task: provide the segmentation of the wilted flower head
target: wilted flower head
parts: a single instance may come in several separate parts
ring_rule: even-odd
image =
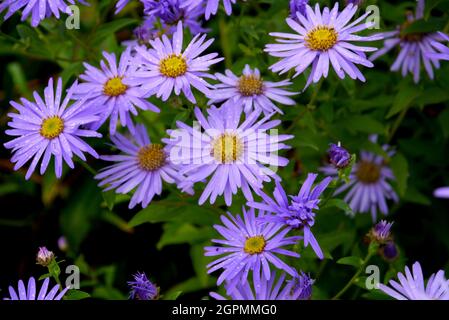
[[[39,248],[36,259],[37,264],[47,267],[55,257],[53,252],[48,250],[46,247],[39,247]]]
[[[159,288],[147,278],[146,274],[138,272],[133,276],[135,281],[129,281],[128,284],[131,289],[130,294],[130,299],[141,300],[154,300],[158,299],[159,293]]]
[[[398,300],[449,300],[449,281],[445,279],[444,270],[439,270],[436,274],[432,274],[427,282],[425,286],[422,270],[419,262],[415,262],[411,271],[407,266],[405,269],[405,275],[399,272],[397,275],[399,283],[394,280],[389,280],[390,287],[380,283],[378,288],[388,295]]]
[[[60,288],[59,284],[55,285],[48,293],[47,291],[50,279],[46,277],[38,294],[37,295],[36,288],[36,280],[33,277],[29,278],[27,287],[25,287],[23,280],[19,280],[18,284],[17,293],[11,285],[9,289],[10,298],[4,298],[4,300],[61,300],[62,298],[69,289],[68,287],[63,289],[59,292]]]
[[[346,167],[350,164],[351,159],[351,155],[349,153],[346,149],[342,147],[340,143],[336,144],[330,144],[330,149],[329,147],[328,154],[330,163],[334,165],[337,169],[342,169]]]

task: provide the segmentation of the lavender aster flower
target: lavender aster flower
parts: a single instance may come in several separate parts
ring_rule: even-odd
[[[299,257],[298,253],[282,248],[295,243],[302,237],[297,236],[285,237],[290,230],[284,227],[280,224],[268,223],[262,224],[257,221],[255,211],[253,208],[247,211],[242,207],[243,215],[243,219],[238,215],[234,217],[229,213],[220,217],[224,225],[214,225],[214,227],[225,239],[214,239],[211,241],[224,246],[217,246],[205,247],[205,256],[223,256],[207,265],[208,274],[220,269],[224,269],[218,279],[217,284],[219,285],[227,280],[228,291],[232,292],[233,288],[239,283],[242,285],[246,282],[249,272],[252,271],[253,277],[253,283],[256,288],[261,288],[263,279],[270,280],[272,275],[271,273],[270,264],[277,268],[286,272],[292,276],[296,276],[298,272],[281,260],[277,255],[282,255],[295,257]],[[260,211],[258,217],[259,219],[263,217],[264,213]]]
[[[272,120],[267,116],[258,121],[261,112],[253,112],[240,125],[241,111],[231,108],[223,107],[219,110],[213,106],[207,110],[208,118],[204,117],[199,108],[195,108],[195,116],[201,127],[191,127],[181,122],[177,122],[178,130],[168,131],[170,138],[164,140],[171,148],[171,158],[175,163],[183,166],[180,172],[187,177],[184,184],[202,182],[211,176],[199,200],[200,206],[209,198],[212,205],[218,196],[224,195],[225,202],[228,206],[232,204],[232,197],[241,189],[246,199],[253,200],[252,191],[259,193],[263,187],[262,183],[280,179],[276,173],[267,166],[284,166],[288,165],[288,159],[278,156],[277,151],[290,148],[281,142],[292,138],[294,136],[282,135],[268,135],[267,131],[278,125],[281,120]]]
[[[392,222],[390,223],[384,220],[382,220],[374,226],[371,230],[370,232],[370,236],[377,241],[382,243],[386,241],[387,240],[391,239],[391,235],[390,230],[393,223]]]
[[[419,0],[415,15],[411,14],[407,14],[407,21],[395,31],[383,33],[382,36],[386,39],[384,43],[384,47],[371,56],[370,59],[372,61],[385,54],[397,46],[400,46],[400,51],[395,61],[391,67],[392,72],[401,70],[403,78],[409,73],[413,74],[414,83],[418,83],[420,79],[421,65],[423,64],[426,71],[430,79],[434,79],[434,72],[433,68],[439,69],[440,65],[439,61],[445,54],[449,56],[449,49],[440,42],[449,41],[449,37],[445,34],[441,32],[421,33],[405,33],[404,30],[416,20],[422,19],[424,14],[424,1]]]
[[[298,11],[301,15],[306,16],[306,7],[308,4],[309,0],[290,0],[290,4],[289,2],[290,8],[290,18],[292,19],[296,19],[297,15],[296,14]]]
[[[270,33],[271,36],[277,37],[278,44],[270,44],[266,46],[265,51],[276,57],[280,56],[281,60],[270,67],[272,71],[282,74],[294,68],[296,72],[294,78],[302,73],[311,65],[312,69],[306,85],[307,88],[312,82],[317,83],[322,77],[327,78],[330,65],[342,80],[347,73],[352,79],[366,80],[356,65],[358,64],[368,67],[374,66],[365,56],[365,52],[375,51],[377,48],[356,45],[351,42],[356,42],[380,40],[380,35],[364,37],[354,34],[358,32],[370,28],[375,22],[365,22],[366,17],[372,12],[366,13],[352,22],[348,22],[357,12],[357,6],[348,5],[342,12],[338,13],[338,1],[330,11],[326,6],[321,13],[319,4],[316,4],[314,11],[308,4],[306,8],[307,17],[297,12],[297,21],[287,17],[286,23],[298,34],[284,33]]]
[[[156,300],[159,295],[159,290],[157,286],[148,279],[145,273],[138,272],[137,274],[133,275],[135,281],[129,281],[128,284],[131,289],[130,295],[130,299],[143,300]]]
[[[206,20],[209,20],[210,16],[215,15],[217,14],[220,1],[221,0],[184,0],[182,6],[192,8],[205,5],[205,16]],[[222,0],[225,10],[225,11],[227,15],[231,15],[232,13],[232,4],[235,4],[237,0]]]
[[[286,274],[282,272],[276,282],[276,272],[272,270],[270,279],[266,278],[264,272],[261,275],[260,287],[254,290],[248,281],[242,283],[238,283],[233,289],[228,285],[224,285],[228,290],[227,294],[231,300],[300,300],[301,293],[305,290],[296,286],[300,276],[294,280],[285,281]],[[218,300],[226,300],[228,299],[214,292],[210,292],[210,296]]]
[[[217,58],[217,53],[208,54],[204,56],[199,55],[212,44],[213,39],[204,42],[206,36],[196,35],[192,40],[184,52],[182,52],[183,40],[183,33],[182,22],[179,22],[176,33],[174,33],[172,42],[170,42],[166,35],[162,35],[162,39],[150,40],[151,48],[147,50],[142,47],[136,47],[137,54],[133,62],[138,68],[130,85],[141,85],[145,93],[151,94],[155,94],[164,101],[168,99],[173,91],[178,95],[182,92],[193,103],[197,102],[190,88],[192,86],[207,95],[212,86],[202,78],[215,78],[211,75],[206,73],[211,65],[223,60],[223,58]]]
[[[378,209],[384,215],[388,215],[388,207],[385,199],[392,199],[395,203],[399,200],[397,195],[391,186],[389,181],[395,180],[394,174],[385,162],[384,157],[363,150],[360,154],[359,161],[355,164],[349,177],[350,182],[339,187],[334,194],[339,194],[349,189],[351,190],[346,194],[344,199],[350,206],[353,211],[364,213],[370,211],[374,222],[376,221]],[[334,167],[329,166],[321,169],[324,173],[331,175],[337,175],[338,173]],[[388,151],[390,157],[394,152]],[[388,149],[388,146],[384,146],[384,149]]]
[[[443,187],[436,189],[434,192],[434,196],[440,198],[449,198],[449,187]]]
[[[330,163],[339,169],[342,169],[346,167],[350,164],[351,159],[351,155],[349,153],[346,149],[342,147],[340,143],[338,143],[338,145],[334,144],[330,144],[330,147],[328,151],[329,159]]]
[[[294,300],[310,300],[312,295],[312,287],[315,281],[315,280],[310,277],[310,275],[305,273],[301,271],[302,272],[295,277],[288,281],[291,286],[291,288],[290,297]]]
[[[127,48],[120,58],[119,64],[117,65],[116,57],[114,53],[110,54],[106,52],[102,52],[108,64],[107,66],[103,59],[100,64],[101,70],[85,63],[86,72],[79,77],[86,82],[80,84],[76,87],[74,92],[77,99],[84,99],[85,95],[90,95],[89,102],[91,108],[95,108],[95,112],[100,115],[100,119],[91,125],[91,129],[96,130],[110,117],[109,126],[109,131],[112,136],[116,131],[118,120],[124,126],[129,128],[131,132],[134,132],[134,125],[130,114],[137,115],[137,109],[159,112],[159,108],[145,100],[145,96],[139,86],[128,82],[130,78],[133,74],[134,70],[130,64],[131,54],[130,56],[131,48]]]
[[[64,0],[4,0],[0,5],[0,13],[7,8],[9,8],[4,18],[5,20],[12,16],[16,12],[24,8],[22,14],[21,21],[25,21],[31,14],[31,24],[33,27],[37,27],[43,19],[54,16],[58,19],[60,18],[60,12],[71,14],[71,10]],[[66,0],[72,5],[76,3],[74,0]],[[86,5],[87,3],[83,1],[77,1]]]
[[[9,298],[4,298],[4,300],[61,300],[69,288],[68,287],[62,290],[58,293],[60,289],[60,285],[58,284],[53,287],[49,292],[47,292],[50,280],[50,279],[46,277],[39,292],[36,297],[36,280],[32,277],[28,279],[28,284],[29,285],[25,286],[23,281],[19,279],[17,291],[11,286],[9,288]]]
[[[77,85],[77,82],[70,87],[64,99],[61,103],[62,87],[62,79],[58,80],[56,91],[54,91],[52,77],[44,91],[44,101],[36,91],[33,94],[35,103],[21,97],[22,104],[11,101],[11,105],[20,112],[7,114],[13,120],[7,124],[13,129],[6,130],[6,134],[16,138],[4,144],[5,148],[12,149],[13,155],[11,162],[15,163],[14,170],[17,170],[30,160],[32,160],[25,177],[28,180],[43,155],[39,173],[43,174],[46,170],[50,160],[53,154],[55,161],[55,174],[59,179],[62,174],[63,161],[67,163],[71,169],[75,167],[72,158],[75,154],[85,162],[86,159],[82,152],[87,152],[98,159],[98,154],[86,143],[78,137],[101,137],[101,134],[91,130],[80,129],[80,125],[85,125],[98,120],[86,106],[87,97],[68,107],[69,102]]]
[[[162,145],[151,143],[144,125],[137,125],[133,139],[129,139],[118,133],[111,137],[112,142],[123,153],[119,155],[105,156],[101,156],[102,160],[114,162],[114,164],[103,169],[94,178],[100,181],[99,186],[108,186],[104,191],[115,189],[117,193],[125,194],[136,188],[136,190],[130,201],[129,208],[133,208],[136,204],[141,203],[142,207],[146,207],[151,201],[155,195],[160,195],[162,191],[162,181],[172,184],[180,181],[183,177],[178,173],[177,168],[171,161],[166,150]]]
[[[427,282],[425,286],[422,270],[419,262],[415,262],[411,271],[407,266],[405,269],[405,275],[399,272],[397,275],[399,283],[393,280],[389,280],[390,287],[380,283],[378,288],[388,295],[398,300],[449,300],[449,281],[445,279],[444,270],[439,270],[436,274],[432,274]]]
[[[225,105],[230,104],[228,105],[242,107],[247,115],[254,110],[262,110],[266,115],[275,112],[283,113],[271,100],[286,105],[293,105],[296,103],[291,99],[287,97],[297,93],[287,91],[280,88],[292,84],[286,80],[279,82],[272,82],[264,81],[261,77],[259,69],[252,70],[247,64],[243,71],[242,76],[238,77],[230,70],[226,70],[225,74],[218,73],[214,75],[222,82],[216,86],[215,90],[211,91],[209,104],[225,101]]]
[[[288,197],[281,184],[277,181],[273,196],[274,200],[265,194],[261,193],[264,203],[248,202],[249,206],[275,214],[263,216],[263,222],[271,222],[286,226],[290,229],[299,229],[304,231],[304,244],[306,247],[310,244],[317,256],[321,259],[324,257],[321,249],[311,230],[315,222],[315,214],[314,210],[317,210],[320,201],[319,197],[333,178],[327,177],[312,189],[313,184],[318,174],[308,174],[307,178],[301,188],[297,196],[290,196]]]
[[[191,33],[194,35],[201,33],[207,32],[208,30],[202,27],[199,18],[203,16],[205,11],[202,6],[188,7],[181,6],[185,0],[144,0],[145,12],[149,17],[154,17],[159,18],[165,28],[170,30],[164,34],[172,34],[176,31],[178,22],[182,21],[184,26],[189,28]]]

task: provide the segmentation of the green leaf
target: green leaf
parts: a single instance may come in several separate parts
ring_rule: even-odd
[[[191,244],[201,242],[211,238],[215,233],[211,227],[196,227],[190,224],[168,223],[163,226],[164,232],[156,246],[159,250],[167,245],[187,243]]]
[[[177,299],[182,293],[182,291],[174,291],[167,294],[166,294],[162,296],[162,300],[177,300]]]
[[[114,190],[109,190],[111,191],[102,192],[102,195],[105,202],[109,210],[112,211],[114,207],[116,196],[116,194]]]
[[[80,300],[85,299],[90,297],[90,295],[86,292],[79,290],[74,290],[72,289],[71,291],[70,289],[64,297],[64,300]]]
[[[337,264],[348,265],[358,268],[363,264],[363,260],[359,257],[353,256],[349,256],[339,259],[337,262]]]
[[[337,207],[336,208],[340,209],[345,212],[348,216],[354,216],[354,213],[350,207],[345,201],[341,199],[335,198],[336,199],[331,199],[326,202],[324,206],[322,206],[323,210],[325,208]]]
[[[388,113],[386,117],[387,119],[402,111],[410,106],[414,99],[418,97],[421,91],[415,86],[406,84],[406,82],[402,82],[400,86],[399,91],[395,97],[391,108]]]
[[[385,132],[384,125],[380,122],[367,115],[356,115],[348,118],[342,122],[342,125],[347,127],[349,130],[354,131],[368,133],[372,134],[373,133],[377,133],[381,134]]]
[[[153,202],[146,208],[140,211],[133,217],[129,223],[130,227],[134,227],[144,223],[152,223],[176,221],[185,222],[202,225],[211,225],[218,221],[218,214],[211,206],[195,206],[190,203],[173,199],[166,199],[158,202]]]
[[[139,23],[138,19],[124,18],[122,19],[117,19],[111,22],[105,23],[99,27],[93,38],[92,44],[96,45],[101,42],[107,38],[107,37],[125,27],[130,25],[134,25]]]
[[[409,175],[408,163],[406,159],[401,153],[397,153],[392,159],[390,165],[393,171],[397,183],[399,195],[402,197],[405,193],[407,189],[407,183]]]

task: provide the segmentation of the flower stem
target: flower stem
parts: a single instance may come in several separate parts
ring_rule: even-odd
[[[354,275],[344,287],[332,298],[332,300],[336,300],[340,298],[354,283],[360,275],[365,268],[366,265],[374,254],[373,250],[368,250],[368,252],[365,258],[357,271]]]

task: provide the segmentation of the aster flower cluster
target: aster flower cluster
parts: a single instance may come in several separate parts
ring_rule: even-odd
[[[5,134],[13,138],[3,145],[12,152],[11,161],[17,171],[29,163],[24,175],[28,180],[38,171],[42,176],[51,164],[57,178],[62,178],[65,164],[73,170],[76,161],[87,162],[86,153],[110,164],[95,173],[94,178],[105,192],[113,190],[117,194],[130,194],[129,209],[150,206],[155,197],[162,196],[164,185],[175,185],[181,192],[193,195],[199,188],[198,205],[232,206],[241,194],[244,200],[241,212],[220,215],[221,224],[213,225],[219,236],[203,251],[212,260],[207,266],[207,274],[218,273],[217,283],[226,294],[210,293],[214,299],[252,300],[306,300],[311,298],[315,280],[308,274],[296,268],[301,249],[310,247],[318,259],[324,259],[328,251],[320,246],[315,226],[317,215],[329,198],[341,194],[354,213],[370,213],[375,224],[378,213],[389,214],[387,200],[400,201],[393,185],[396,179],[387,160],[395,154],[388,145],[383,146],[384,155],[362,150],[357,160],[340,144],[331,144],[328,153],[329,165],[320,169],[327,177],[319,177],[317,173],[299,174],[305,181],[290,195],[277,169],[289,166],[289,158],[284,156],[295,136],[271,132],[285,127],[278,117],[283,114],[282,106],[295,107],[293,83],[290,79],[269,81],[263,71],[246,64],[241,71],[226,70],[222,73],[212,73],[211,69],[224,60],[218,53],[209,51],[214,42],[201,22],[202,17],[208,20],[217,13],[221,4],[229,16],[237,0],[142,0],[146,20],[134,32],[136,40],[123,43],[127,46],[120,55],[104,52],[99,65],[84,63],[85,71],[64,91],[61,79],[50,78],[42,96],[34,91],[32,101],[24,98],[10,104],[17,112],[7,114],[11,119]],[[279,60],[268,68],[281,75],[291,72],[293,78],[306,73],[305,89],[327,77],[332,69],[338,77],[366,81],[360,67],[374,68],[372,61],[398,45],[401,50],[391,70],[402,70],[402,74],[413,73],[415,82],[419,80],[421,61],[431,79],[441,60],[449,60],[449,49],[441,43],[449,40],[445,33],[411,34],[404,31],[412,22],[423,18],[423,2],[419,3],[416,14],[396,31],[381,34],[359,35],[375,24],[364,20],[372,13],[368,11],[356,18],[358,1],[351,1],[341,10],[337,1],[332,8],[308,5],[308,0],[291,0],[288,7],[290,15],[285,21],[294,33],[271,32],[277,43],[266,45],[265,52]],[[399,283],[390,280],[391,287],[380,285],[382,291],[396,299],[449,299],[448,283],[442,270],[431,276],[425,287],[420,264],[415,262],[412,269],[398,274]],[[162,113],[173,97],[187,102],[195,123],[177,121],[159,141],[148,135],[149,125],[140,124],[141,114]],[[31,16],[31,26],[37,26],[44,18],[66,12],[67,4],[62,0],[27,1],[5,0],[0,6],[0,12],[7,10],[5,20],[22,8],[22,21]],[[61,300],[68,290],[57,285],[48,292],[49,278],[45,279],[40,291],[36,294],[36,280],[30,277],[27,288],[20,279],[17,290],[9,288],[10,300]],[[367,236],[368,240],[379,245],[386,260],[393,260],[399,252],[391,234],[392,223],[383,220],[373,226]],[[137,272],[129,283],[131,300],[155,300],[159,298],[159,288],[143,273]],[[115,154],[99,155],[89,143],[103,136],[100,132],[105,125]],[[54,253],[42,246],[37,255],[36,263],[48,267],[55,259]],[[379,50],[363,44],[385,39],[385,47]],[[338,186],[341,170],[349,171],[348,182]],[[119,0],[116,5],[116,14],[125,7],[129,0]],[[435,196],[448,197],[447,187],[435,191]],[[334,185],[339,187],[333,193],[325,190]],[[187,42],[186,28],[194,37]],[[367,52],[376,52],[368,59]],[[158,107],[155,101],[165,103]]]

